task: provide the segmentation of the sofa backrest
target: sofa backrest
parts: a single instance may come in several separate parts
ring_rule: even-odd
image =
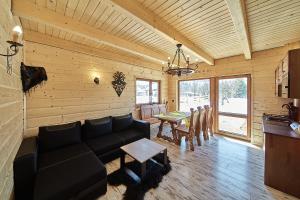
[[[66,124],[49,126],[39,127],[38,141],[39,151],[43,153],[49,151],[64,147],[69,145],[81,143],[81,122],[80,121]]]
[[[89,120],[85,120],[85,123],[82,128],[83,133],[82,134],[84,140],[95,138],[100,136],[108,134],[112,132],[112,117],[110,116],[108,117],[106,117],[98,119]]]
[[[121,116],[118,116],[112,117],[112,126],[113,132],[119,132],[127,129],[130,128],[133,122],[133,120],[132,113],[129,114]]]

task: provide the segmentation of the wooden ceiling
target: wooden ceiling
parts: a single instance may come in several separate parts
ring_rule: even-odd
[[[178,41],[183,43],[185,53],[191,56],[192,61],[200,60],[213,65],[213,60],[236,55],[244,54],[246,59],[251,59],[251,52],[282,46],[288,43],[300,40],[300,0],[294,0],[164,0],[24,0],[13,0],[13,12],[21,18],[21,22],[25,33],[37,32],[53,37],[71,41],[104,50],[126,55],[153,58],[157,61],[167,60],[167,56],[174,57],[175,45]],[[77,25],[82,28],[73,28]],[[61,21],[60,25],[57,21]]]

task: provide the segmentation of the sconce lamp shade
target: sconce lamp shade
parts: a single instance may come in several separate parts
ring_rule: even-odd
[[[22,30],[20,26],[15,26],[13,29],[13,36],[12,34],[13,38],[13,42],[18,42],[18,39],[21,34],[22,34]]]

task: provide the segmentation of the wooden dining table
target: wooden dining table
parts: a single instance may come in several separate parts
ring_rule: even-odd
[[[157,136],[158,138],[162,138],[171,142],[178,144],[178,138],[175,130],[175,126],[180,125],[182,121],[190,117],[190,113],[189,112],[185,112],[175,111],[174,112],[170,112],[163,114],[163,113],[156,115],[152,116],[156,118],[161,121],[160,122],[159,130]],[[171,127],[172,134],[172,138],[168,136],[162,134],[165,122],[169,123]]]

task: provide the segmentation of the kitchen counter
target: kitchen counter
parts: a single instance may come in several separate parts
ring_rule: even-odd
[[[288,123],[284,122],[275,121],[271,120],[267,120],[267,116],[264,116],[263,119],[263,132],[267,134],[272,134],[280,136],[295,138],[296,139],[300,139],[300,134],[296,133],[289,125]]]
[[[297,197],[300,198],[300,135],[298,134],[290,128],[289,123],[269,120],[268,121],[264,115],[263,120],[263,131],[265,134],[265,174],[264,178],[265,184],[276,189]]]

